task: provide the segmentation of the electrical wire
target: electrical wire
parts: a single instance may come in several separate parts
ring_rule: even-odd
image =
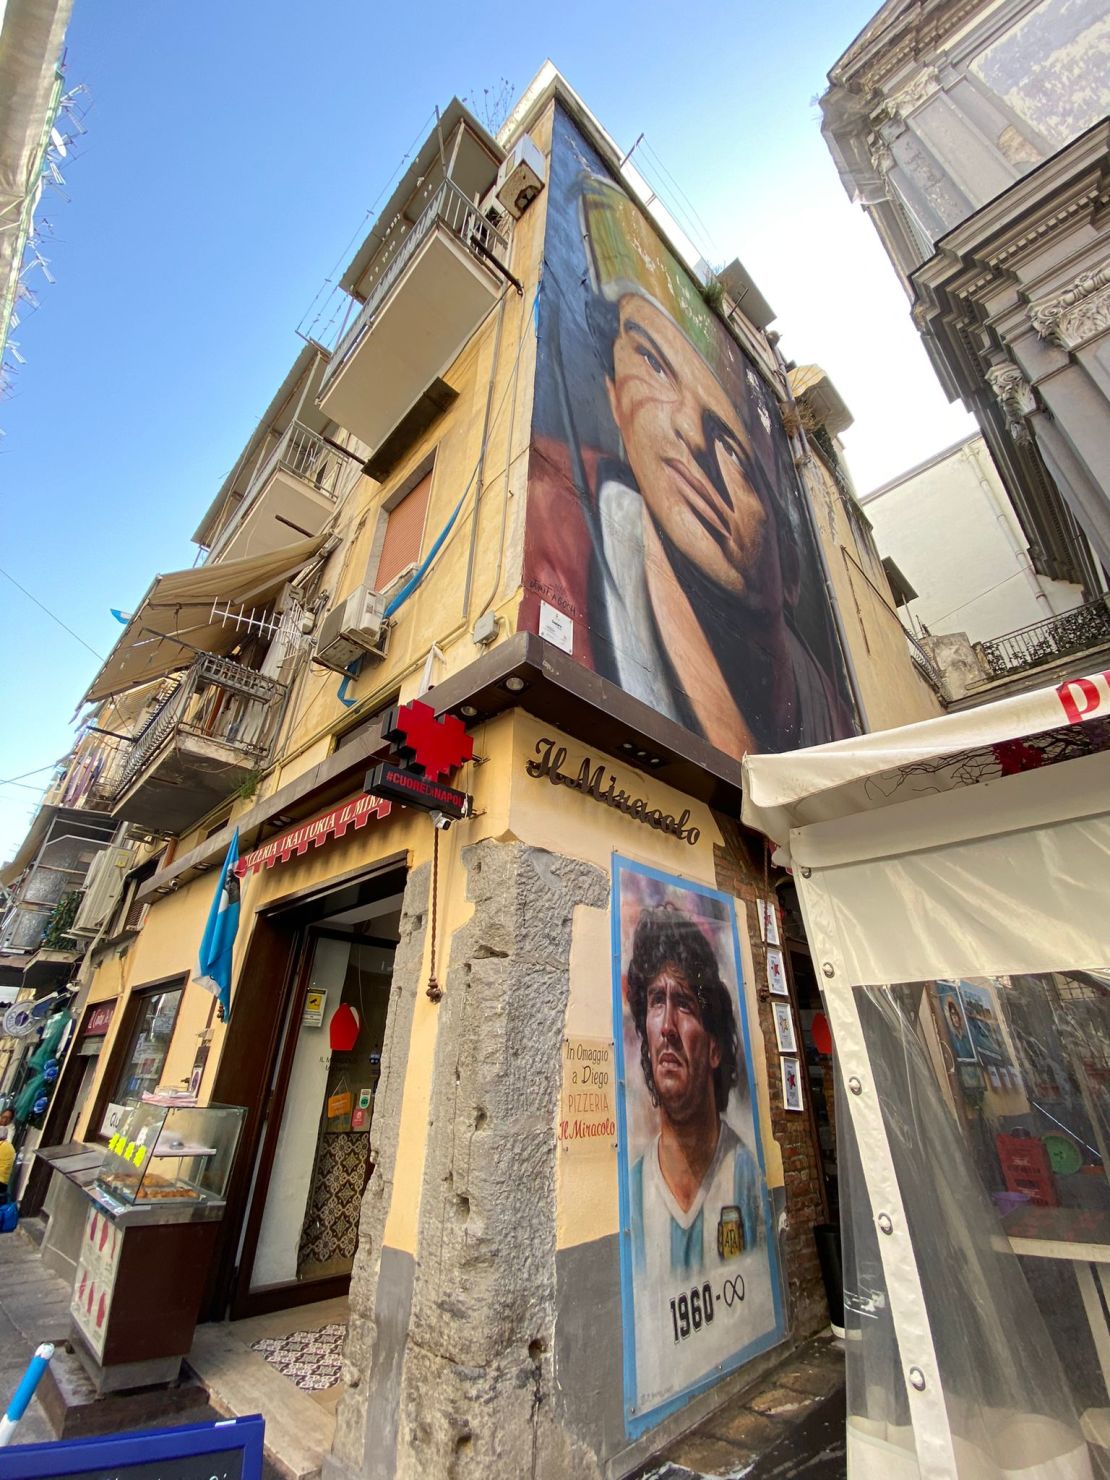
[[[29,591],[7,571],[0,566],[0,574],[12,584],[95,657],[102,663],[106,661],[105,657],[90,645],[48,607]]]
[[[21,773],[15,777],[0,780],[0,785],[13,785],[23,781],[26,777],[38,774],[46,770],[53,770],[57,762],[52,762],[34,769],[27,772]]]
[[[303,331],[303,326],[316,305],[317,301],[332,281],[336,273],[345,263],[352,247],[364,232],[367,222],[373,219],[382,198],[401,174],[405,165],[424,138],[437,111],[433,108],[423,123],[393,172],[365,212],[363,217],[341,252],[300,320],[297,332],[302,332],[309,338],[324,311],[325,305],[321,305],[308,329]]]
[[[705,242],[715,254],[719,249],[713,238],[712,234],[689,197],[675,178],[667,168],[660,156],[645,136],[641,143],[653,160],[654,165],[671,185],[678,196],[685,204],[693,221],[699,227]]]

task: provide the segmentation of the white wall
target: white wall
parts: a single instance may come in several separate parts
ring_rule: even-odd
[[[984,641],[1081,605],[1082,597],[1079,587],[1038,576],[1033,572],[1024,535],[982,438],[976,435],[922,467],[862,499],[881,554],[892,558],[919,596],[908,607],[916,631],[922,623],[933,633],[966,632],[971,641]]]

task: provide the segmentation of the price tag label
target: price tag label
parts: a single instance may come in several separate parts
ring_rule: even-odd
[[[123,1153],[124,1159],[129,1162],[133,1162],[136,1147],[134,1142],[129,1142],[126,1147]]]
[[[141,1168],[145,1161],[148,1153],[146,1147],[141,1145],[136,1147],[134,1158],[134,1165],[136,1169]]]

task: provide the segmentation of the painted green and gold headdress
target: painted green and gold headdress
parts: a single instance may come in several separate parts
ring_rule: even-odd
[[[726,386],[743,372],[742,356],[703,298],[700,289],[662,241],[652,223],[621,187],[595,174],[584,175],[580,190],[580,217],[593,290],[612,303],[632,293],[649,299],[675,322]]]

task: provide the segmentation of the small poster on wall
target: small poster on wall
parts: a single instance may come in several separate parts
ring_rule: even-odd
[[[976,1063],[977,1059],[957,986],[954,981],[938,980],[935,984],[935,993],[941,1019],[944,1025],[953,1055],[958,1063]]]
[[[302,1025],[308,1027],[321,1027],[323,1023],[327,1000],[327,990],[309,989],[305,994],[302,1021]]]
[[[799,1061],[796,1057],[784,1057],[780,1060],[782,1080],[783,1103],[786,1110],[799,1112],[804,1110],[803,1092],[800,1074]]]
[[[998,1019],[995,995],[997,988],[989,979],[970,981],[963,979],[959,982],[959,992],[967,1022],[969,1034],[979,1060],[983,1065],[997,1069],[1010,1069],[1012,1062]]]
[[[761,937],[767,944],[777,946],[781,944],[776,903],[772,898],[760,898],[758,904],[760,919]]]
[[[771,946],[767,951],[766,956],[768,986],[771,993],[778,996],[789,997],[789,992],[783,955],[781,950]]]
[[[630,1435],[641,1432],[687,1398],[782,1339],[783,1316],[777,1257],[764,1169],[734,902],[724,894],[618,857],[614,859],[612,927],[616,1113],[622,1206],[628,1209],[621,1236],[625,1424]],[[676,1151],[685,1164],[693,1146],[702,1169],[699,1186],[691,1189],[675,1179]],[[577,1040],[567,1039],[563,1049],[579,1064]],[[600,1045],[594,1062],[604,1073],[608,1060]]]
[[[772,1006],[775,1026],[777,1045],[780,1053],[791,1054],[796,1054],[797,1050],[792,1011],[789,1002],[774,1002]]]

